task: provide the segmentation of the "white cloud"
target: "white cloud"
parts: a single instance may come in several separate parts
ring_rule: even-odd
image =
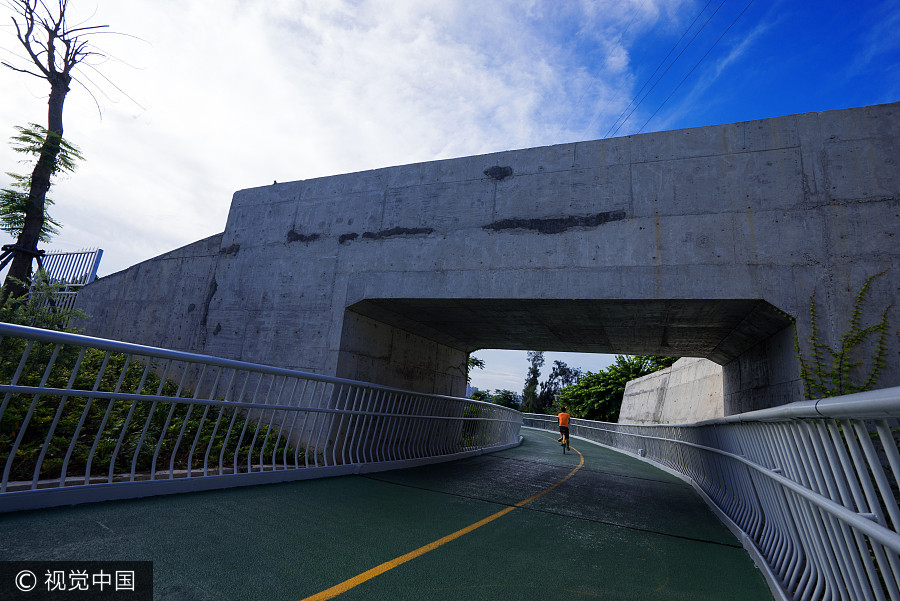
[[[560,11],[555,3],[499,1],[487,4],[459,1],[426,2],[375,0],[368,2],[333,1],[135,0],[101,3],[90,22],[110,24],[110,30],[128,35],[98,35],[95,43],[112,58],[96,67],[127,94],[100,82],[101,121],[92,98],[77,86],[69,94],[65,113],[66,137],[80,146],[88,159],[73,178],[59,183],[54,191],[57,217],[65,226],[54,247],[102,246],[106,251],[100,273],[107,273],[223,230],[232,192],[247,187],[392,165],[570,141],[583,137],[585,124],[603,121],[601,103],[611,112],[629,84],[626,39],[605,40],[607,60],[601,65],[579,63],[571,46],[577,35],[603,37],[621,30],[626,19],[647,26],[659,10],[655,2],[570,4]],[[0,104],[0,124],[43,122],[45,83],[4,69],[0,78],[6,92]],[[0,159],[7,166],[12,154],[2,145]],[[0,45],[15,49],[14,38],[4,35]],[[83,77],[97,83],[103,80],[88,69]]]
[[[100,273],[108,273],[223,230],[233,191],[271,183],[415,162],[601,137],[630,99],[636,82],[634,52],[653,30],[677,34],[699,6],[687,0],[515,1],[282,0],[261,2],[242,0],[103,0],[90,20],[127,35],[102,35],[95,42],[113,58],[97,67],[137,102],[133,102],[109,85],[100,85],[112,98],[98,97],[104,116],[99,120],[93,98],[76,86],[68,97],[65,117],[67,137],[81,146],[88,160],[74,177],[56,186],[56,216],[65,226],[54,247],[102,246],[106,252]],[[5,93],[0,103],[0,125],[43,120],[45,87],[39,80],[2,69],[0,77]],[[15,48],[9,25],[0,25],[0,47]],[[11,153],[0,140],[0,161],[9,166]],[[94,82],[103,81],[93,71],[83,73]]]

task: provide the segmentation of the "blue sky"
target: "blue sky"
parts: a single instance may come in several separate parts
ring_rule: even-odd
[[[65,227],[49,249],[104,248],[101,276],[223,230],[233,191],[258,185],[480,153],[900,101],[900,2],[893,0],[842,1],[728,0],[168,0],[70,0],[73,22],[84,18],[128,36],[104,35],[94,41],[111,59],[88,66],[66,100],[66,137],[80,146],[87,160],[75,176],[56,184],[54,215]],[[0,135],[11,136],[13,125],[44,120],[46,89],[38,79],[0,68]],[[526,368],[524,354],[506,352],[487,362],[497,378],[474,375],[478,387],[520,389]],[[0,59],[22,65],[7,10],[0,2]],[[0,143],[0,172],[24,170],[6,144]],[[598,370],[603,361],[569,356],[568,363]]]

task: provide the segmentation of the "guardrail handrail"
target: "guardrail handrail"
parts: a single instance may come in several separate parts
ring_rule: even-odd
[[[42,342],[88,347],[102,350],[190,362],[202,363],[212,366],[263,371],[280,375],[301,376],[307,379],[330,383],[347,384],[401,393],[411,392],[405,389],[290,369],[212,356],[101,338],[97,338],[75,333],[50,330],[28,326],[0,322],[0,342],[7,336],[29,339]],[[466,401],[491,406],[497,406],[491,403],[469,399],[428,393],[432,397]]]
[[[423,393],[299,371],[0,322],[0,512],[73,503],[373,471],[448,460],[517,445],[522,414],[499,405],[441,395]]]
[[[766,569],[771,587],[783,599],[809,600],[832,599],[870,599],[900,601],[900,420],[900,386],[833,398],[808,401],[686,425],[655,424],[651,425],[615,424],[577,419],[570,420],[571,435],[624,451],[666,468],[690,480]],[[556,416],[525,414],[524,426],[556,430]]]

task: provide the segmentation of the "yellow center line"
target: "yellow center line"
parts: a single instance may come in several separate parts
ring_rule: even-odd
[[[432,542],[408,553],[386,562],[325,590],[301,600],[303,601],[324,601],[335,597],[369,580],[458,538],[463,536],[533,501],[550,492],[571,478],[584,464],[584,456],[576,449],[572,447],[580,456],[580,463],[562,479],[538,493],[455,532]]]

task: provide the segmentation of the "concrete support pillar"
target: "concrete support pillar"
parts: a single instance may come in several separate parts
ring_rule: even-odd
[[[794,326],[789,326],[772,336],[762,341],[735,359],[723,366],[723,376],[725,416],[782,405],[802,398],[801,385],[798,362],[794,355]]]
[[[464,396],[466,388],[465,368],[468,354],[465,350],[445,345],[351,311],[346,311],[342,329],[336,376],[340,377],[402,388],[421,392],[454,396]]]

